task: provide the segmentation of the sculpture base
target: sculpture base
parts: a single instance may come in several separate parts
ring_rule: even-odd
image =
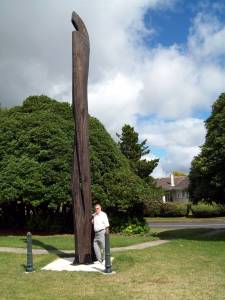
[[[75,259],[74,257],[73,265],[88,264],[92,264],[93,262],[92,255],[90,254],[86,254],[81,256],[83,257],[79,256],[81,255],[75,254]]]
[[[67,258],[59,258],[50,263],[44,267],[43,266],[42,270],[55,271],[63,271],[82,272],[98,272],[106,275],[115,274],[115,272],[109,273],[105,273],[105,268],[104,264],[97,262],[94,263],[89,265],[84,264],[74,265],[73,264],[74,257],[71,257]],[[113,259],[114,258],[111,258],[111,262]]]

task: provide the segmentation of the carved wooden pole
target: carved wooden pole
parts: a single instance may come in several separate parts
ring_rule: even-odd
[[[89,45],[89,39],[87,30],[81,18],[73,11],[71,20],[76,30],[72,32],[72,96],[73,112],[75,123],[74,150],[73,162],[72,183],[73,214],[74,222],[75,246],[75,264],[88,263],[92,262],[91,252],[92,254],[91,232],[92,228],[91,219],[92,206],[91,197],[91,185],[90,166],[89,149],[88,126],[88,114],[87,91],[89,60],[89,54],[90,50]]]

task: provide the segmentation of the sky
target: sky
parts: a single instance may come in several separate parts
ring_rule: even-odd
[[[0,0],[0,101],[2,107],[11,107],[22,104],[27,96],[45,94],[57,100],[71,102],[72,63],[71,58],[71,33],[73,29],[70,19],[73,9],[79,14],[85,23],[89,33],[91,50],[90,57],[88,96],[89,113],[100,120],[114,139],[124,124],[131,124],[139,134],[140,141],[147,139],[147,143],[151,151],[147,159],[159,158],[160,162],[152,175],[156,177],[168,176],[174,170],[188,173],[193,157],[198,154],[205,138],[204,120],[211,114],[211,105],[225,89],[225,0],[89,0],[40,0],[36,1],[24,0]]]

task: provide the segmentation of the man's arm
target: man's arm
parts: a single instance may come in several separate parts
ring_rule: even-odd
[[[109,232],[109,222],[106,212],[104,215],[104,220],[105,228],[107,235]]]

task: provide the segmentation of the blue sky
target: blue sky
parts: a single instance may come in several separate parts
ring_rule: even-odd
[[[89,113],[99,119],[114,138],[125,123],[132,125],[139,134],[141,140],[146,139],[152,152],[148,159],[159,157],[161,161],[152,175],[156,177],[163,177],[175,170],[188,172],[193,157],[198,154],[205,137],[204,121],[210,114],[212,104],[225,89],[225,2],[221,0],[210,1],[206,0],[95,0],[91,1],[87,0],[40,0],[36,1],[24,0],[0,0],[0,74],[4,74],[0,82],[0,100],[3,106],[20,105],[27,96],[35,94],[45,94],[58,100],[71,102],[71,32],[73,28],[70,21],[72,11],[75,10],[83,19],[88,29],[91,45],[88,95],[89,99]]]
[[[154,28],[156,32],[153,36],[151,36],[145,40],[147,47],[154,47],[160,44],[167,47],[175,43],[181,45],[186,46],[188,34],[191,27],[193,19],[195,18],[196,14],[200,12],[208,14],[210,13],[214,15],[222,22],[224,22],[225,14],[225,2],[222,0],[201,1],[197,0],[177,0],[174,5],[169,9],[163,10],[165,9],[153,10],[151,9],[147,10],[144,16],[144,22],[147,27]]]
[[[146,39],[146,45],[149,47],[153,47],[159,45],[157,44],[161,44],[166,47],[167,47],[175,43],[177,44],[184,45],[187,41],[188,32],[191,24],[191,20],[194,16],[193,7],[193,2],[197,1],[180,1],[177,6],[171,9],[167,10],[148,10],[144,17],[144,22],[146,27],[155,28],[155,34]]]

